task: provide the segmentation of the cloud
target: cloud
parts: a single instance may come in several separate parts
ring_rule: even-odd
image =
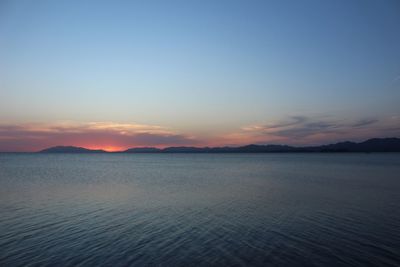
[[[36,151],[50,146],[61,145],[68,145],[81,146],[89,148],[99,148],[111,150],[121,150],[138,146],[155,146],[160,147],[176,145],[193,145],[202,143],[194,137],[173,132],[173,131],[160,126],[139,124],[126,124],[107,122],[96,122],[84,123],[64,122],[53,124],[31,124],[9,125],[0,125],[0,151]]]
[[[286,137],[294,139],[305,138],[312,135],[316,134],[327,133],[338,133],[341,131],[339,130],[340,126],[338,125],[333,123],[318,121],[320,122],[310,122],[312,123],[299,124],[294,127],[287,128],[278,130],[273,132],[273,134],[278,135],[276,136]]]
[[[257,143],[271,143],[308,144],[330,142],[336,140],[340,140],[345,138],[352,139],[355,137],[364,137],[370,135],[379,133],[381,136],[384,128],[385,128],[384,124],[379,124],[380,120],[373,118],[363,118],[356,120],[334,120],[330,118],[322,117],[291,116],[285,119],[271,123],[247,126],[242,128],[242,137],[247,136],[247,138],[253,140]]]
[[[304,116],[291,116],[288,120],[276,122],[271,123],[263,125],[255,125],[243,127],[242,129],[246,131],[269,131],[275,129],[287,127],[297,125],[302,123],[308,120],[308,118]]]
[[[244,145],[252,143],[263,144],[284,144],[299,145],[322,144],[338,141],[349,140],[359,141],[373,137],[391,137],[400,135],[399,116],[393,116],[389,118],[361,118],[354,120],[339,120],[328,117],[291,116],[280,120],[266,123],[247,126],[222,134],[200,138],[183,133],[177,132],[163,126],[131,123],[99,122],[78,123],[74,122],[22,124],[0,124],[0,151],[37,151],[49,147],[59,145],[72,145],[95,149],[122,150],[133,147],[148,146],[162,147],[173,146],[205,146]]]
[[[376,119],[362,119],[358,121],[351,125],[351,126],[356,127],[362,127],[378,122],[378,120]]]
[[[298,133],[305,132],[303,133],[325,130],[332,128],[335,128],[336,124],[330,121],[326,121],[316,120],[312,118],[304,116],[292,116],[287,119],[281,121],[259,125],[255,125],[248,127],[242,128],[246,131],[259,131],[268,134],[274,133],[279,135],[280,134],[284,135],[286,133],[293,133],[300,132]]]

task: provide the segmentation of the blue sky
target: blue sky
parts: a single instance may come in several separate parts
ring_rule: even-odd
[[[184,144],[229,144],[282,142],[298,144],[331,142],[346,138],[355,140],[375,136],[398,136],[400,124],[400,1],[193,1],[17,1],[0,2],[0,128],[0,149],[12,150],[13,144],[32,134],[33,128],[41,132],[67,125],[71,128],[78,127],[86,133],[93,123],[108,124],[107,131],[115,132],[115,125],[131,125],[129,129],[142,125],[163,128],[165,132],[156,134],[150,130],[142,132],[155,135],[155,141],[142,145],[160,145],[158,141],[168,135],[186,138]],[[299,117],[307,118],[294,127],[305,128],[311,135],[301,136],[276,136],[270,132],[269,126],[295,123]],[[340,125],[341,131],[335,134],[306,124],[319,124]],[[118,143],[118,133],[110,142],[119,147],[140,146],[140,142]],[[10,126],[17,127],[22,133],[18,140],[10,141]],[[35,148],[54,143],[38,142],[31,145]],[[364,121],[371,122],[360,129],[353,126]],[[54,137],[52,142],[63,142],[62,137]],[[103,140],[101,147],[105,146],[108,140]],[[36,142],[28,138],[27,144]]]

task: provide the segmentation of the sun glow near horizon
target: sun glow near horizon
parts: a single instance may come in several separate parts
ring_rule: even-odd
[[[0,38],[0,151],[36,151],[47,147],[70,144],[113,151],[134,147],[203,146],[245,145],[252,143],[263,144],[267,143],[301,145],[328,143],[344,140],[360,140],[376,137],[389,137],[400,136],[400,78],[400,30],[399,1],[346,1],[345,5],[340,1],[291,1],[255,1],[250,4],[246,1],[150,1],[116,1],[40,1],[1,1]]]
[[[134,123],[100,122],[71,122],[4,124],[0,124],[0,151],[5,152],[33,152],[56,146],[64,146],[68,145],[93,149],[100,149],[110,152],[115,152],[137,147],[149,147],[162,148],[174,146],[193,146],[202,147],[211,146],[215,147],[222,146],[238,146],[252,144],[276,144],[299,145],[318,145],[342,141],[360,141],[376,137],[395,137],[399,134],[398,129],[392,126],[400,124],[400,117],[394,116],[387,119],[372,119],[340,120],[321,117],[292,116],[284,119],[266,121],[262,123],[249,125],[218,132],[211,131],[206,135],[202,133],[178,131],[172,127],[168,128],[157,125],[146,125]]]
[[[92,150],[103,150],[107,152],[118,152],[123,151],[129,149],[128,147],[111,146],[81,146],[84,148]]]

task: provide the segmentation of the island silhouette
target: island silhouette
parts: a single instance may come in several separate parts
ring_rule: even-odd
[[[285,145],[262,145],[252,144],[243,146],[233,147],[228,146],[222,147],[192,147],[186,146],[161,148],[149,147],[138,147],[116,152],[110,152],[103,150],[94,150],[81,147],[71,146],[58,146],[52,147],[39,151],[41,153],[277,153],[300,152],[383,152],[400,152],[400,138],[396,138],[377,138],[369,139],[363,142],[352,142],[348,141],[325,145],[315,146],[305,146],[301,147]]]

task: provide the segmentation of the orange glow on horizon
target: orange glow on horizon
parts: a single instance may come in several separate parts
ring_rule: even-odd
[[[85,148],[93,150],[103,150],[109,152],[116,152],[123,151],[127,149],[129,149],[124,147],[110,146],[84,146]]]

